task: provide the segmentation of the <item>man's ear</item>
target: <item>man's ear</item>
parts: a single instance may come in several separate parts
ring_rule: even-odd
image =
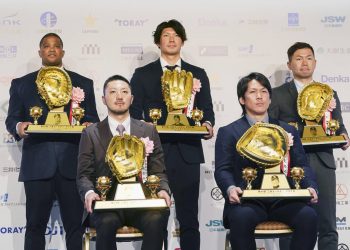
[[[104,96],[102,96],[102,101],[104,105],[106,105],[106,101]]]
[[[245,102],[243,97],[240,97],[239,99],[239,103],[242,105],[246,104],[245,103]]]
[[[135,96],[131,95],[131,102],[130,102],[132,105],[134,98],[134,97]]]
[[[42,51],[38,50],[38,54],[41,59],[42,57],[41,52]]]
[[[289,70],[291,70],[290,66],[290,62],[287,62],[287,66]]]

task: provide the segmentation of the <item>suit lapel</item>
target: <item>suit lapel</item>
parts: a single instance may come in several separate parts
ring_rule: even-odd
[[[296,100],[298,96],[298,94],[294,81],[292,81],[286,84],[288,84],[288,90],[291,96],[292,96],[292,100]]]
[[[108,122],[108,118],[106,118],[101,122],[99,123],[97,127],[97,131],[98,133],[97,138],[99,138],[102,146],[103,146],[103,151],[106,152],[108,147],[109,143],[111,140],[113,136],[110,130]]]

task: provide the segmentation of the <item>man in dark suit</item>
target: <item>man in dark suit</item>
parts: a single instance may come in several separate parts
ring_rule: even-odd
[[[130,86],[128,80],[121,76],[116,75],[107,79],[104,85],[104,90],[103,103],[107,106],[108,112],[108,117],[100,123],[97,123],[84,130],[81,138],[79,150],[77,183],[80,195],[85,204],[86,211],[83,218],[84,223],[86,221],[88,213],[92,213],[90,222],[96,227],[97,238],[96,245],[97,250],[116,250],[115,236],[116,230],[121,227],[126,225],[135,227],[141,230],[144,234],[143,238],[142,249],[147,250],[157,250],[161,249],[165,235],[169,213],[169,210],[120,210],[113,212],[107,212],[93,213],[92,206],[93,201],[100,200],[100,196],[96,190],[95,185],[96,179],[101,176],[107,176],[112,178],[112,186],[107,196],[107,200],[113,200],[117,186],[116,180],[105,160],[106,153],[109,143],[114,135],[120,135],[124,132],[128,134],[134,135],[139,138],[144,138],[148,137],[154,144],[153,152],[147,157],[147,169],[148,175],[157,175],[161,180],[158,192],[158,197],[164,198],[168,206],[171,204],[168,183],[165,172],[163,152],[158,134],[153,125],[152,125],[130,118],[129,109],[133,99]]]
[[[79,218],[82,214],[83,206],[78,194],[75,182],[76,176],[79,135],[55,134],[36,134],[28,135],[25,130],[32,120],[29,114],[29,109],[34,106],[41,106],[44,114],[39,118],[39,124],[44,124],[49,110],[44,100],[40,97],[35,83],[38,72],[37,71],[13,80],[11,85],[8,115],[6,121],[7,130],[18,140],[24,139],[19,181],[24,182],[26,197],[26,220],[27,218],[24,250],[40,250],[45,248],[45,233],[53,202],[56,198],[59,202],[61,215],[66,235],[66,241],[67,249],[72,250],[81,249],[81,242],[83,231]],[[86,126],[88,122],[95,122],[99,121],[96,109],[93,82],[89,79],[71,71],[67,71],[72,81],[73,87],[80,87],[84,92],[86,99],[79,104],[85,111],[85,117],[81,120]],[[43,66],[53,66],[62,67],[62,59],[64,55],[63,42],[57,34],[48,33],[40,41],[39,55],[42,59]],[[63,109],[69,114],[71,107],[71,100]]]
[[[319,202],[315,207],[318,214],[318,249],[323,250],[336,250],[338,245],[338,235],[336,225],[336,178],[335,173],[336,167],[332,148],[323,148],[322,149],[310,150],[306,151],[310,166],[314,169],[319,187]],[[288,123],[292,123],[297,124],[300,133],[302,135],[304,124],[297,111],[297,97],[303,86],[313,81],[313,75],[316,65],[315,55],[312,46],[306,43],[299,42],[288,48],[288,67],[293,72],[294,80],[273,89],[272,94],[272,101],[269,111],[270,116]],[[344,135],[348,142],[342,149],[345,150],[349,147],[349,140],[346,129],[343,123],[341,112],[340,102],[336,92],[334,90],[333,101],[337,106],[329,107],[332,111],[332,118],[339,121],[340,128],[335,133]],[[285,245],[283,240],[280,241],[281,246]]]
[[[242,177],[242,169],[248,166],[256,168],[258,172],[257,178],[252,184],[254,189],[259,188],[264,170],[258,167],[258,164],[242,156],[237,152],[236,147],[237,142],[250,127],[257,122],[262,122],[275,124],[281,126],[286,132],[291,134],[294,138],[289,150],[290,160],[290,166],[299,166],[303,168],[305,172],[305,177],[301,183],[301,187],[309,189],[312,196],[311,203],[317,202],[316,183],[311,169],[309,166],[296,129],[286,123],[270,118],[267,112],[270,102],[271,86],[267,78],[263,75],[259,73],[252,73],[239,81],[237,88],[237,96],[242,107],[244,116],[230,124],[219,129],[215,146],[215,179],[225,198],[225,204],[223,216],[225,228],[230,228],[230,240],[232,248],[236,250],[255,250],[256,246],[254,236],[254,231],[257,224],[266,220],[271,220],[280,221],[290,226],[293,230],[293,239],[290,247],[294,250],[312,250],[316,242],[317,234],[317,229],[316,225],[317,217],[315,210],[304,201],[296,200],[287,200],[270,198],[268,199],[253,199],[241,201],[240,196],[242,193],[242,189],[246,187],[246,183]],[[292,183],[290,175],[287,180]]]
[[[149,110],[153,108],[160,108],[162,111],[162,117],[158,122],[159,125],[163,125],[167,116],[167,108],[163,98],[161,84],[161,77],[165,68],[176,68],[173,70],[183,70],[192,72],[194,78],[200,80],[201,84],[200,92],[197,92],[195,97],[194,106],[203,111],[204,115],[202,122],[202,126],[206,126],[209,132],[203,139],[210,139],[213,135],[213,127],[215,121],[208,77],[203,69],[187,63],[181,59],[180,54],[181,49],[187,39],[185,30],[181,23],[176,20],[169,20],[171,21],[159,23],[154,34],[154,42],[160,50],[161,55],[159,59],[143,67],[136,69],[130,81],[133,89],[134,99],[133,105],[131,106],[130,113],[133,118],[151,122],[149,115]],[[176,216],[180,225],[180,244],[182,250],[199,250],[200,246],[200,238],[198,216],[198,204],[200,177],[200,163],[204,163],[204,157],[200,137],[182,136],[178,134],[176,135],[160,135],[165,157],[165,164],[171,190],[175,200]],[[190,125],[194,125],[193,120]]]

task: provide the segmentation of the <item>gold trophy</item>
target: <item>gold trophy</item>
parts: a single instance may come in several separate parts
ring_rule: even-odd
[[[34,124],[29,125],[26,131],[28,133],[80,133],[85,126],[80,125],[79,121],[84,115],[84,110],[80,108],[80,115],[76,115],[77,123],[76,125],[70,124],[67,114],[64,111],[64,106],[69,103],[72,97],[72,83],[68,74],[62,69],[58,67],[42,67],[38,73],[36,83],[39,95],[47,104],[49,111],[44,125],[38,123],[38,119],[42,114],[44,108],[35,106],[30,109],[30,115],[34,120]],[[72,110],[73,114],[74,110]]]
[[[102,177],[98,177],[96,183],[96,188],[101,194],[101,199],[102,201],[106,201],[106,197],[107,193],[111,187],[111,179],[109,177],[105,176],[100,176]]]
[[[141,208],[149,208],[164,209],[168,208],[164,199],[158,199],[156,193],[160,185],[160,179],[156,176],[148,176],[146,185],[149,189],[139,182],[136,177],[141,171],[144,163],[145,155],[145,146],[141,139],[131,135],[125,134],[122,136],[114,136],[109,144],[106,155],[106,159],[111,171],[118,183],[115,195],[114,200],[102,201],[95,201],[94,211],[102,211],[118,209]],[[97,190],[99,184],[97,182]]]
[[[285,174],[281,173],[280,166],[281,163],[288,152],[288,135],[282,127],[273,124],[263,123],[256,123],[244,133],[237,143],[236,148],[239,154],[248,159],[258,164],[258,166],[265,169],[260,189],[253,189],[253,183],[257,176],[257,170],[250,167],[243,169],[242,174],[243,178],[247,183],[247,187],[243,192],[242,199],[271,198],[269,197],[286,198],[293,198],[310,199],[311,195],[308,189],[300,189],[300,181],[303,177],[304,173],[302,168],[293,168],[292,177],[296,184],[295,189],[291,189],[286,177]]]
[[[153,121],[153,124],[156,125],[157,125],[157,121],[162,117],[162,110],[160,109],[153,108],[155,109],[150,109],[149,114],[149,115]]]
[[[199,125],[203,117],[203,112],[196,108],[191,113],[192,105],[190,105],[194,98],[193,87],[194,81],[192,73],[184,70],[179,71],[175,70],[171,71],[169,70],[165,70],[161,78],[163,98],[166,104],[168,113],[166,119],[165,125],[157,125],[156,128],[159,133],[170,133],[191,134],[204,135],[209,133],[206,127]],[[191,126],[188,119],[194,119],[196,126]],[[150,115],[154,122],[155,116],[151,116],[153,113],[152,108]],[[186,109],[186,114],[183,113]]]
[[[336,130],[339,128],[339,121],[331,119],[331,112],[327,111],[327,109],[333,97],[333,90],[326,84],[314,82],[305,86],[299,94],[297,100],[297,107],[299,116],[304,120],[306,126],[304,126],[303,135],[301,139],[303,146],[316,146],[318,147],[324,145],[331,147],[340,147],[346,144],[347,142],[343,135],[335,135]],[[321,120],[325,119],[325,128],[321,124]]]

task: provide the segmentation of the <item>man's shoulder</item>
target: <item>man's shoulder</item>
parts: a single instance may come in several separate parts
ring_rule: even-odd
[[[277,90],[277,92],[279,91],[283,91],[287,90],[290,86],[290,84],[293,84],[293,82],[286,82],[284,83],[283,83],[280,85],[273,88],[272,90],[276,92]]]
[[[26,81],[30,79],[36,78],[36,77],[38,73],[38,71],[34,71],[34,72],[29,73],[20,77],[12,79],[15,81]]]
[[[135,69],[135,72],[140,72],[149,71],[158,67],[160,67],[160,63],[158,58],[157,60],[151,62],[143,66],[141,66]]]
[[[71,78],[79,79],[79,81],[92,81],[91,79],[77,73],[73,71],[67,70],[66,71]]]
[[[182,61],[182,68],[186,68],[190,71],[203,71],[203,72],[205,71],[204,68],[202,68],[198,66],[191,64],[183,60]]]

